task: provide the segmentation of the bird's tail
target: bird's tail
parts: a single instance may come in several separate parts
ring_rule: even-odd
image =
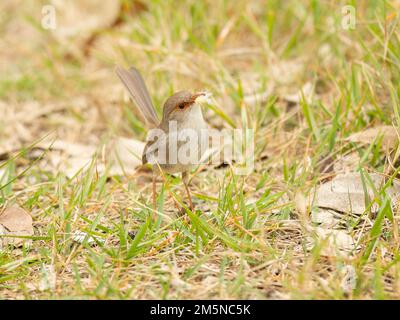
[[[145,120],[150,126],[154,127],[158,126],[159,122],[158,118],[156,113],[146,86],[144,81],[140,73],[136,68],[132,67],[130,69],[126,70],[120,66],[116,66],[115,71],[118,76],[128,91],[132,99],[139,109]]]

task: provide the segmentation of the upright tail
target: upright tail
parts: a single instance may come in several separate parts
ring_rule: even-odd
[[[159,125],[159,120],[156,113],[146,86],[144,81],[140,73],[136,68],[132,67],[128,70],[126,70],[120,66],[116,66],[115,71],[118,76],[128,91],[132,99],[139,109],[145,120],[150,126],[155,127]]]

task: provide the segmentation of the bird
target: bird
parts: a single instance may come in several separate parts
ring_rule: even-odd
[[[142,155],[142,165],[151,164],[153,172],[152,184],[153,206],[155,211],[157,211],[156,195],[156,180],[157,174],[164,173],[171,174],[182,173],[182,180],[188,198],[190,211],[194,211],[194,207],[189,187],[189,172],[199,164],[206,148],[202,148],[208,139],[206,134],[208,129],[208,125],[203,116],[201,106],[204,101],[208,101],[209,93],[203,92],[178,91],[168,98],[163,105],[163,111],[161,121],[158,117],[145,82],[138,69],[134,67],[127,69],[117,65],[115,68],[115,72],[127,90],[131,98],[143,117],[143,119],[150,132],[157,132],[156,138],[148,139]],[[181,157],[184,143],[189,152],[192,157]],[[181,139],[182,134],[186,132],[195,134],[193,139]],[[161,150],[166,154],[161,154]]]

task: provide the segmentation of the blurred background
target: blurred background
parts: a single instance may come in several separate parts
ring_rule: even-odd
[[[209,0],[131,0],[1,0],[0,6],[0,210],[15,204],[29,212],[31,249],[0,251],[0,296],[12,298],[77,297],[102,298],[239,298],[243,299],[284,298],[399,298],[398,209],[374,183],[381,177],[397,177],[399,165],[398,141],[400,80],[400,1],[396,0],[284,0],[247,1]],[[209,90],[215,102],[203,111],[212,128],[251,127],[256,131],[255,171],[239,180],[223,165],[200,172],[192,179],[195,205],[199,211],[188,218],[177,217],[171,194],[180,192],[177,179],[159,192],[160,220],[154,225],[148,221],[151,173],[137,168],[146,133],[136,109],[113,71],[116,64],[137,67],[142,73],[158,113],[169,95],[178,90]],[[383,209],[378,212],[364,201],[365,180],[371,182],[371,196]],[[311,206],[313,190],[321,185],[316,202]],[[101,240],[82,241],[81,232]],[[336,182],[336,195],[328,184],[339,175]],[[334,243],[327,241],[331,233],[341,239]],[[357,206],[347,207],[349,193]],[[318,245],[308,246],[311,238]]]
[[[339,98],[348,99],[353,103],[368,106],[378,104],[383,108],[388,101],[389,95],[383,81],[393,76],[393,83],[399,80],[397,47],[385,38],[399,30],[388,26],[398,19],[399,1],[275,1],[130,1],[126,0],[40,1],[16,1],[1,2],[0,41],[0,154],[28,144],[54,130],[65,141],[94,144],[109,133],[143,138],[144,134],[140,122],[136,120],[135,111],[113,72],[115,64],[134,65],[141,70],[150,90],[154,102],[159,111],[163,102],[172,92],[183,89],[209,89],[229,117],[240,116],[240,96],[245,96],[250,104],[263,103],[273,96],[292,104],[299,100],[297,95],[302,89],[307,97],[316,92],[319,100],[327,106],[337,103]],[[344,7],[349,5],[356,7],[356,26],[351,27],[352,19]],[[355,121],[371,122],[367,107],[362,110],[366,117]],[[352,81],[356,84],[351,93],[348,87]],[[207,117],[212,118],[214,113],[209,112]],[[383,54],[387,59],[379,61]],[[285,104],[276,107],[287,108]],[[323,107],[316,110],[322,113]]]

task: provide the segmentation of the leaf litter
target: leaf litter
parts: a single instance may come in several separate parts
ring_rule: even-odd
[[[382,125],[384,126],[378,126],[367,129],[363,131],[352,134],[346,140],[357,143],[370,144],[377,138],[382,137],[382,146],[384,150],[387,150],[396,148],[399,142],[399,135],[397,130],[392,126]]]
[[[355,214],[360,215],[366,211],[368,204],[366,204],[366,195],[371,201],[374,197],[374,188],[379,191],[386,179],[382,175],[373,173],[369,175],[373,184],[373,188],[367,182],[365,183],[366,193],[364,190],[364,185],[360,173],[354,172],[345,174],[339,174],[331,180],[317,187],[314,198],[313,205],[317,207],[330,209],[338,212]],[[395,201],[400,194],[400,182],[394,180],[392,185],[386,189],[387,194]],[[378,205],[374,203],[371,208],[372,212],[376,213],[379,209]]]
[[[23,238],[18,238],[18,236],[31,236],[34,234],[32,218],[25,210],[17,206],[14,206],[7,208],[2,212],[0,214],[0,237],[0,248],[10,245],[17,247],[21,246],[24,242],[28,242],[30,241]]]

